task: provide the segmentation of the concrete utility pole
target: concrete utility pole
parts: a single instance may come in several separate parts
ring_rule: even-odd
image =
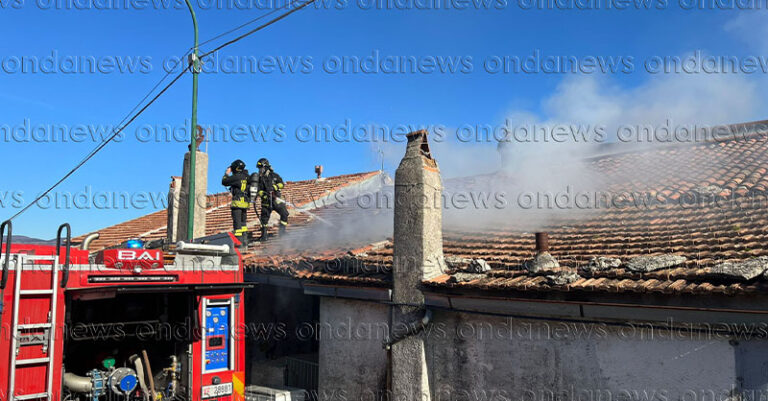
[[[195,180],[196,164],[197,142],[197,108],[198,86],[198,78],[200,67],[198,43],[199,43],[198,26],[195,13],[190,0],[185,0],[192,17],[194,32],[194,44],[193,53],[190,55],[193,80],[192,106],[190,150],[190,174],[188,198],[188,224],[187,226],[188,234],[187,238],[190,240],[194,239],[194,211],[196,203]]]

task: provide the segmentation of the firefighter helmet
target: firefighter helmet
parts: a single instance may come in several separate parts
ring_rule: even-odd
[[[233,161],[230,167],[233,171],[242,171],[244,170],[246,166],[244,162],[243,161],[238,159],[238,160]]]
[[[260,158],[257,163],[257,167],[261,168],[262,167],[270,168],[271,167],[269,162],[268,159],[264,158]]]

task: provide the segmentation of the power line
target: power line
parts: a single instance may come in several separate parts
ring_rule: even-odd
[[[191,49],[186,51],[166,73],[147,93],[123,118],[116,126],[120,126],[130,117],[132,113],[138,109],[141,105],[171,74],[175,69],[181,62],[191,51]]]
[[[285,5],[274,9],[266,13],[244,23],[236,27],[221,33],[198,44],[198,47],[202,46],[211,42],[241,29],[249,25],[277,12],[290,6],[292,0],[289,0]],[[190,48],[191,51],[195,48]]]
[[[47,195],[54,189],[73,174],[97,153],[109,143],[121,132],[137,118],[151,105],[173,85],[189,70],[185,69],[179,74],[156,95],[132,117],[124,124],[115,131],[108,139],[104,141],[91,152],[80,162],[58,181],[52,186],[33,201],[9,219],[11,221],[26,211]]]
[[[131,119],[128,123],[124,124],[130,117],[141,105],[167,78],[179,64],[190,52],[189,49],[184,55],[180,57],[176,63],[124,117],[117,125],[118,129],[110,137],[106,139],[90,152],[71,170],[66,175],[33,201],[9,219],[12,220],[19,216],[34,205],[64,181],[89,160],[99,151],[115,138],[121,132],[140,114],[183,75],[187,71],[185,70],[180,74],[156,96],[137,114]]]
[[[130,114],[134,112],[160,85],[175,69],[187,55],[191,53],[191,49],[186,51],[166,73],[154,86],[134,107],[123,119],[118,125],[118,126],[127,119]]]
[[[73,168],[58,181],[21,210],[12,216],[9,220],[14,219],[28,210],[77,171],[81,167],[101,150],[134,121],[187,72],[192,64],[191,63],[134,115],[126,122],[127,117],[136,110],[172,72],[183,58],[194,49],[190,49],[177,62],[161,79],[118,124],[119,128],[108,138],[90,152]],[[201,59],[208,56],[257,32],[283,19],[293,13],[302,9],[316,0],[307,0],[299,6],[255,28],[250,31],[231,40],[198,57]],[[211,38],[203,43],[208,43],[212,41],[242,28],[254,22],[264,18],[291,4],[289,2],[287,5],[267,13],[235,28]]]
[[[223,48],[233,44],[269,26],[302,9],[308,5],[314,2],[316,0],[308,0],[303,3],[297,7],[289,11],[284,13],[273,19],[227,42],[226,42],[210,51],[207,52],[200,56],[201,59],[210,55],[222,49]]]
[[[179,58],[172,68],[168,70],[164,76],[157,82],[137,104],[124,116],[122,120],[115,125],[118,127],[122,126],[124,122],[130,118],[131,114],[139,108],[143,103],[162,83],[173,71],[179,64],[189,53],[188,50],[184,55]],[[96,151],[100,150],[102,146],[101,147],[97,146],[97,147],[86,155],[86,157],[92,157],[91,155],[95,154]],[[106,139],[105,141],[110,141],[117,135],[113,135],[112,137]]]

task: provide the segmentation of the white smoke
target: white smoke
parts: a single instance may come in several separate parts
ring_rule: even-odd
[[[614,76],[580,75],[565,77],[551,94],[543,97],[539,113],[525,108],[507,110],[504,120],[484,123],[473,121],[464,126],[448,128],[445,136],[433,136],[430,142],[431,150],[440,167],[444,183],[444,227],[490,229],[507,226],[532,231],[557,222],[562,218],[572,219],[591,216],[600,210],[578,209],[550,202],[559,194],[599,194],[608,191],[606,178],[593,168],[588,158],[602,154],[637,150],[649,147],[708,140],[699,132],[709,127],[765,119],[767,80],[749,74],[729,73],[699,73],[645,74],[645,81],[633,86],[622,85]],[[391,234],[391,212],[377,214],[368,221],[359,214],[347,214],[342,217],[340,226],[353,228],[334,229],[322,228],[312,237],[328,239],[335,238],[375,237],[375,231],[380,229],[382,239]],[[756,13],[744,13],[725,25],[726,31],[744,39],[753,40],[756,32],[768,31],[768,25],[756,22],[768,18]],[[403,142],[373,143],[372,150],[375,155],[383,153],[384,165],[396,168],[406,149]],[[649,172],[637,170],[627,181],[645,182]],[[678,58],[707,57],[704,51],[692,51]],[[507,138],[502,147],[506,163],[502,164],[498,144],[502,138]],[[768,54],[768,41],[753,46]],[[521,195],[533,197],[533,204],[521,201]],[[659,171],[673,168],[662,164],[654,167]],[[474,127],[475,132],[467,136],[467,127]]]
[[[464,142],[456,139],[461,134],[449,135],[445,141],[431,143],[432,151],[439,163],[444,178],[446,197],[445,225],[484,228],[512,225],[533,230],[554,222],[561,217],[576,218],[596,212],[549,203],[548,195],[588,193],[596,194],[606,190],[604,178],[592,168],[585,159],[606,152],[605,145],[610,144],[610,153],[636,150],[647,147],[706,140],[702,133],[713,126],[751,121],[761,119],[766,102],[762,95],[768,87],[768,82],[745,75],[731,74],[683,74],[649,75],[646,81],[634,87],[620,86],[609,76],[574,76],[564,79],[552,94],[544,99],[541,113],[518,109],[508,111],[506,120],[494,125],[507,127],[508,139],[504,148],[507,164],[502,168],[497,144],[478,135],[480,141]],[[468,206],[464,200],[490,192],[492,198],[500,192],[506,193],[504,202],[478,202],[470,199]],[[389,164],[396,165],[404,150],[390,146],[385,152]],[[536,206],[526,202],[520,202],[521,193],[536,197]],[[636,171],[636,179],[642,182],[648,172]],[[454,205],[456,195],[462,202],[461,206]],[[668,166],[658,165],[661,171]],[[490,174],[502,170],[504,174]]]
[[[757,10],[752,10],[748,11],[743,11],[726,22],[723,29],[732,36],[741,41],[749,47],[757,51],[761,54],[768,54],[768,25],[768,18],[763,11]]]

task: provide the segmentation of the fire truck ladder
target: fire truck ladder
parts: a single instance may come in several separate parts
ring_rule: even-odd
[[[69,266],[71,230],[69,224],[64,224],[58,229],[57,238],[56,255],[18,255],[15,259],[15,273],[13,299],[12,331],[13,335],[11,341],[9,378],[8,401],[16,401],[46,399],[50,401],[54,401],[52,392],[54,363],[58,297],[57,289],[60,266],[61,233],[63,229],[67,228],[67,239],[65,260],[61,285],[65,287]],[[16,394],[16,384],[17,369],[41,365],[47,364],[45,387],[45,392],[25,394]],[[51,261],[51,287],[42,289],[21,289],[23,268],[26,262],[35,262],[38,261]],[[50,298],[47,322],[29,323],[19,324],[19,313],[22,305],[34,300],[38,300]],[[42,353],[46,356],[34,358],[18,359],[20,347],[42,345]],[[28,331],[42,331],[44,336],[24,334]],[[10,237],[6,247],[10,248]],[[4,269],[5,276],[8,269]],[[31,266],[40,266],[32,263]]]

